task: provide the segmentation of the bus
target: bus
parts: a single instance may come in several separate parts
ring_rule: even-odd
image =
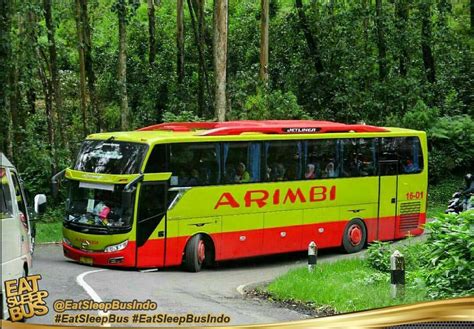
[[[157,124],[134,131],[91,134],[83,143],[74,166],[63,171],[69,185],[63,229],[63,248],[65,257],[90,265],[153,268],[183,265],[188,271],[197,272],[203,267],[219,261],[306,250],[310,242],[314,241],[318,248],[342,247],[348,253],[357,252],[373,241],[389,241],[422,234],[426,216],[427,182],[427,142],[425,132],[405,129],[309,120],[270,120],[265,121],[194,122]]]

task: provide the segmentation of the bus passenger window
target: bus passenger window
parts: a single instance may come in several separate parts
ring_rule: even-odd
[[[220,148],[218,143],[185,143],[181,144],[169,144],[170,152],[169,169],[173,174],[172,183],[176,186],[191,186],[214,185],[220,183],[220,155],[219,157]]]
[[[337,144],[337,140],[311,140],[306,142],[305,162],[306,166],[305,179],[324,178],[331,178],[338,177]]]
[[[223,173],[223,177],[224,183],[230,184],[239,183],[260,182],[260,164],[261,156],[260,145],[259,143],[239,142],[234,142],[232,143],[223,143],[223,158],[224,162]]]
[[[266,181],[277,181],[298,180],[303,177],[302,160],[302,143],[297,141],[274,141],[265,143],[266,155],[266,170],[267,174]]]
[[[376,173],[375,158],[376,160],[376,148],[375,139],[366,139],[363,138],[359,139],[347,139],[341,140],[343,146],[342,150],[343,166],[343,175],[347,177],[355,177],[374,176]]]
[[[400,138],[399,149],[400,161],[399,166],[401,173],[409,174],[422,172],[423,166],[423,157],[420,142],[417,137],[409,137],[405,138]]]

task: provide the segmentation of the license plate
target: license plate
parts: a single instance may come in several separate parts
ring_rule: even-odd
[[[93,259],[88,257],[80,257],[80,263],[90,265],[94,264],[93,263]]]

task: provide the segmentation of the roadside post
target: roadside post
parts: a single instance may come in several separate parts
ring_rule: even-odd
[[[396,249],[395,252],[391,255],[390,259],[391,269],[391,298],[403,298],[405,294],[405,259],[403,255]]]
[[[308,246],[308,270],[310,273],[313,272],[317,262],[317,255],[318,251],[316,243],[313,241],[311,241]]]

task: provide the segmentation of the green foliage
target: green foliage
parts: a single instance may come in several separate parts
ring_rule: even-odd
[[[394,246],[391,242],[386,242],[376,241],[370,244],[368,248],[366,261],[369,266],[381,272],[390,272],[390,257],[396,249],[405,257],[405,267],[408,272],[417,270],[419,266],[419,261],[423,247],[425,246],[419,243],[414,243],[409,240],[403,244]]]
[[[429,294],[433,298],[437,298],[470,295],[474,294],[474,229],[474,210],[470,210],[457,215],[450,214],[442,216],[427,224],[426,227],[430,232],[421,256],[423,270],[422,274],[426,282]]]
[[[248,96],[246,101],[242,110],[236,109],[232,115],[237,119],[260,120],[276,119],[274,120],[283,119],[308,119],[309,117],[299,105],[298,105],[296,96],[291,92],[287,92],[285,93],[279,90],[274,91],[270,91],[265,88],[258,88],[256,94]]]

